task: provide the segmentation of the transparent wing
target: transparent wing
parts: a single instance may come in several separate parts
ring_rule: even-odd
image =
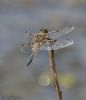
[[[27,32],[26,31],[24,35],[25,39],[25,43],[21,45],[20,50],[22,53],[28,54],[30,49],[31,49],[32,44],[32,40],[34,37],[32,33]]]
[[[29,43],[25,43],[21,45],[20,50],[21,52],[25,54],[29,54],[29,53],[31,50],[31,45]]]
[[[58,31],[54,31],[48,32],[48,37],[52,39],[54,38],[55,39],[62,36],[67,34],[71,32],[75,29],[74,26],[70,26],[72,27],[67,27],[63,29]]]
[[[43,43],[43,45],[38,49],[43,50],[57,50],[58,49],[67,47],[73,44],[73,40],[58,40],[54,42],[53,43],[53,44],[49,42],[50,43]]]
[[[35,35],[29,32],[25,32],[24,36],[25,38],[25,42],[26,44],[31,43],[32,43],[32,39],[33,39]]]

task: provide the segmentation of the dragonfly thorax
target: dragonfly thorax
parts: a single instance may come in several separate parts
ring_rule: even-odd
[[[47,38],[47,34],[42,32],[40,32],[35,38],[35,42],[41,42],[46,39],[44,38]]]
[[[40,31],[41,32],[37,35],[42,35],[40,36],[44,37],[48,34],[47,33]]]

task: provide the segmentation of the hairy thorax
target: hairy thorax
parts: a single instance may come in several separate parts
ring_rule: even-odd
[[[47,34],[45,33],[40,32],[34,39],[33,42],[33,46],[32,50],[35,51],[39,48],[40,48],[40,47],[45,40],[46,40],[47,36]]]

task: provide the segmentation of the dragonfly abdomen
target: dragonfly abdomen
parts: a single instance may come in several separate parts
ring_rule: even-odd
[[[34,60],[36,56],[37,52],[35,52],[35,53],[31,55],[30,59],[26,66],[29,66]]]

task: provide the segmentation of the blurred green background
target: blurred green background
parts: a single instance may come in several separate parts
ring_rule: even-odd
[[[24,32],[26,30],[30,32],[39,32],[40,28],[44,26],[48,27],[49,31],[66,27],[69,25],[74,25],[72,26],[78,27],[74,31],[63,37],[65,38],[72,39],[74,40],[74,44],[73,46],[62,49],[55,51],[55,57],[59,80],[61,85],[61,87],[63,94],[63,100],[86,100],[86,47],[86,1],[84,0],[0,0],[0,100],[4,100],[1,96],[5,96],[10,97],[10,96],[21,97],[16,99],[21,100],[57,100],[57,98],[55,90],[50,81],[49,74],[49,69],[48,56],[46,51],[40,51],[35,60],[33,64],[28,68],[25,66],[29,58],[30,51],[30,49],[28,54],[23,54],[20,50],[21,44],[25,42]],[[9,99],[7,98],[4,99],[7,100]],[[14,99],[11,100],[15,100],[15,97]]]

